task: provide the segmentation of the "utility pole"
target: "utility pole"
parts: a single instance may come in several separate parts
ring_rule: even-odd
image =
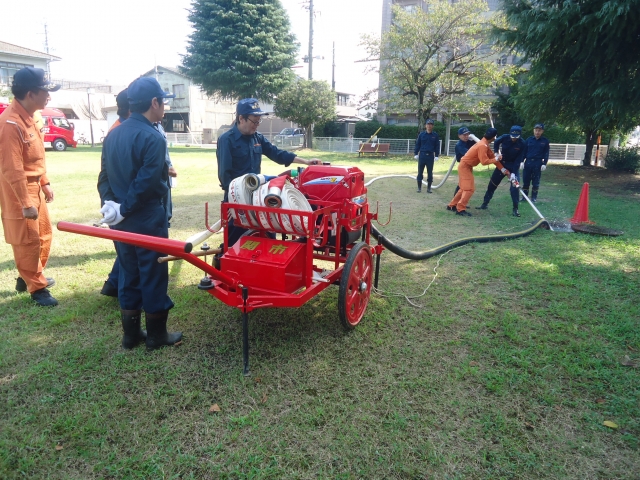
[[[50,54],[49,50],[48,37],[47,25],[45,22],[44,26],[45,36],[45,53]],[[51,78],[50,65],[50,55],[47,59],[47,72],[49,80]]]
[[[332,68],[332,90],[335,91],[335,40],[333,43],[333,49]]]
[[[308,79],[312,81],[313,49],[313,21],[314,17],[313,8],[313,0],[309,0],[309,12],[310,16],[309,27],[309,50],[308,54],[309,60]]]

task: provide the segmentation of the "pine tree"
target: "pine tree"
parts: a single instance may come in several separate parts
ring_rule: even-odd
[[[188,19],[195,28],[188,41],[187,53],[183,58],[182,71],[199,84],[207,95],[217,95],[237,99],[251,97],[270,100],[295,78],[291,68],[294,64],[299,45],[291,33],[288,17],[279,0],[194,0]]]

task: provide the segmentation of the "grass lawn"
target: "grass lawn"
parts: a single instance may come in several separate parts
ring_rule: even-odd
[[[177,306],[170,313],[169,327],[184,332],[183,345],[149,353],[142,347],[123,352],[118,301],[98,294],[116,254],[110,241],[55,231],[51,257],[46,273],[58,281],[52,292],[61,305],[45,310],[14,290],[16,273],[10,246],[0,241],[0,479],[109,479],[328,478],[351,479],[638,478],[640,470],[640,369],[623,364],[640,357],[640,178],[599,169],[551,166],[544,172],[537,206],[551,221],[571,218],[583,183],[590,182],[590,218],[598,225],[624,230],[624,236],[612,238],[538,230],[529,236],[505,242],[467,245],[426,261],[410,261],[384,252],[379,287],[385,291],[419,296],[438,272],[428,292],[410,305],[402,296],[372,296],[363,322],[353,332],[344,332],[337,314],[337,288],[331,287],[299,309],[263,309],[250,314],[251,377],[242,377],[240,313],[195,288],[203,274],[185,262],[171,263],[169,293]],[[413,179],[378,180],[368,188],[372,209],[379,200],[381,222],[386,220],[389,202],[393,202],[392,222],[379,230],[408,250],[423,251],[462,237],[523,230],[537,218],[528,204],[521,205],[522,218],[512,217],[507,184],[501,185],[487,211],[472,209],[473,218],[458,217],[445,210],[458,178],[453,177],[432,194],[416,194]],[[96,187],[100,149],[82,148],[48,154],[49,173],[56,196],[50,207],[52,219],[91,224],[100,217]],[[214,151],[176,147],[170,153],[179,175],[170,237],[183,240],[203,228],[205,201],[215,206],[221,199]],[[360,166],[368,178],[391,173],[414,173],[416,163],[406,157],[371,159],[319,152],[301,152],[303,157],[319,156],[334,163]],[[491,171],[478,167],[472,207],[480,205]],[[436,184],[446,171],[450,159],[441,159],[436,167]],[[264,159],[264,173],[277,173],[283,168]],[[210,414],[213,403],[221,410]]]

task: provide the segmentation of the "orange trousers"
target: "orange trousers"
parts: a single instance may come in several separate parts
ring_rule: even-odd
[[[20,275],[26,283],[28,292],[32,293],[47,286],[47,280],[42,271],[48,262],[52,238],[52,230],[47,206],[44,195],[38,182],[29,183],[27,187],[34,206],[38,209],[38,219],[34,220],[15,218],[17,212],[12,211],[13,215],[7,215],[8,212],[3,211],[3,215],[12,216],[13,219],[3,218],[6,242],[12,245],[16,267]],[[12,232],[7,235],[9,228]],[[20,206],[20,216],[22,211]]]
[[[464,162],[460,162],[458,167],[459,183],[460,188],[448,206],[455,207],[460,212],[466,210],[469,202],[475,190],[475,185],[473,173],[473,167]]]

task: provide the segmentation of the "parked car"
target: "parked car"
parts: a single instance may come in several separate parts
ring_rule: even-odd
[[[284,128],[279,134],[274,137],[274,141],[273,143],[277,146],[291,147],[292,146],[303,146],[305,138],[305,130],[302,128]]]

